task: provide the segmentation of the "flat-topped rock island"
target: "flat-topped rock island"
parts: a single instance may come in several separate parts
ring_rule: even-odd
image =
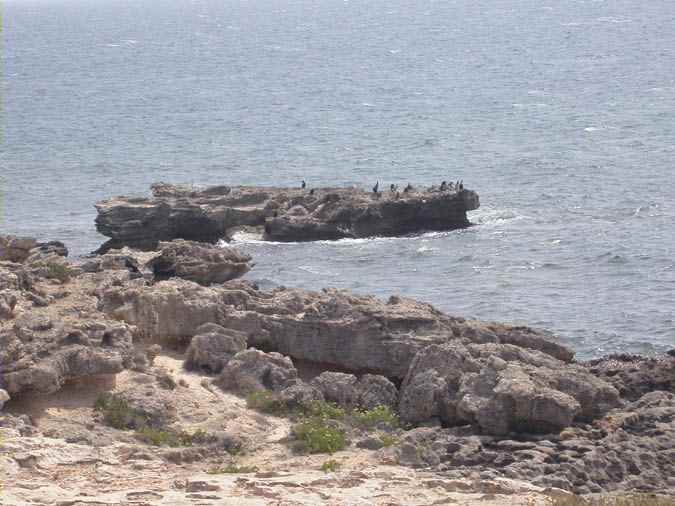
[[[111,239],[101,247],[101,252],[126,246],[144,249],[154,249],[160,241],[183,239],[212,242],[229,237],[243,226],[255,230],[263,240],[290,242],[403,235],[417,232],[450,230],[468,227],[467,211],[475,210],[480,206],[478,193],[470,190],[442,191],[435,187],[429,189],[413,188],[408,191],[389,190],[376,193],[357,188],[324,188],[308,189],[216,186],[197,190],[189,188],[159,183],[152,186],[152,196],[147,198],[129,197],[117,197],[97,203],[96,230]]]

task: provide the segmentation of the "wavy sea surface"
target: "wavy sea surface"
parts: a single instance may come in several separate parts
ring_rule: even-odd
[[[653,353],[675,347],[675,4],[670,0],[450,0],[446,1],[362,0],[4,0],[3,5],[2,144],[0,174],[3,197],[0,231],[66,241],[75,255],[94,250],[104,239],[95,232],[93,202],[116,194],[146,194],[151,182],[297,185],[304,178],[313,186],[430,183],[461,178],[481,195],[482,208],[470,215],[475,226],[467,230],[410,237],[298,244],[264,244],[242,239],[239,246],[255,255],[256,266],[249,276],[265,284],[313,288],[336,286],[384,296],[395,293],[425,300],[452,314],[540,326],[553,331],[585,358],[618,351]]]

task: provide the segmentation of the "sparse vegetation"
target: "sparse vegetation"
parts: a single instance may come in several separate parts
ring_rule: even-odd
[[[227,466],[209,469],[206,472],[213,475],[220,474],[241,474],[254,473],[258,472],[258,468],[254,466],[239,466],[235,464],[228,464]]]
[[[675,506],[675,499],[651,494],[635,494],[621,497],[611,497],[613,496],[587,498],[576,496],[552,498],[551,502],[551,506]]]
[[[54,262],[50,262],[48,263],[44,263],[41,267],[45,267],[45,276],[49,279],[55,279],[61,282],[61,283],[65,283],[69,281],[72,275],[72,270],[65,264]]]
[[[316,417],[324,419],[341,420],[345,419],[346,411],[334,403],[323,401],[314,401],[305,408],[305,415],[311,417]]]
[[[272,392],[265,390],[251,392],[246,398],[247,407],[265,413],[280,416],[288,415],[288,408],[285,402],[281,400]]]
[[[331,454],[345,448],[347,444],[345,430],[334,420],[323,418],[318,416],[314,416],[303,419],[293,427],[293,433],[301,444],[299,449],[305,449],[311,453],[327,453]]]
[[[94,409],[103,414],[104,422],[108,425],[119,430],[125,430],[140,429],[148,425],[148,419],[146,415],[139,411],[132,408],[124,399],[112,394],[104,393],[99,396],[95,402]]]
[[[321,470],[325,472],[325,473],[332,472],[337,472],[342,466],[342,464],[334,459],[331,459],[324,462],[321,467]]]
[[[211,438],[205,431],[199,430],[193,433],[189,433],[185,431],[178,432],[173,430],[168,429],[162,430],[149,427],[144,427],[136,431],[135,437],[142,442],[156,446],[183,447],[187,447],[202,443],[208,442]]]
[[[166,373],[157,375],[157,381],[160,387],[167,390],[173,390],[177,388],[177,384],[171,375]]]
[[[391,410],[388,406],[381,405],[369,410],[363,410],[357,409],[352,412],[352,416],[355,422],[360,426],[367,429],[372,429],[376,427],[394,429],[400,426],[399,416]]]
[[[399,438],[390,434],[381,434],[379,437],[384,447],[389,447],[397,445],[399,442]]]

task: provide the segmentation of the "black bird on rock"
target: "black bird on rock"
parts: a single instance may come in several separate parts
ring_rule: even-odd
[[[440,191],[446,191],[447,187],[447,182],[445,181],[443,181],[440,186]]]
[[[374,191],[372,192],[376,194],[378,193],[379,185],[379,181],[377,181],[372,190]]]
[[[303,189],[307,188],[306,187],[306,181],[304,180],[302,180],[301,187]]]
[[[404,193],[407,193],[413,190],[413,188],[411,184],[409,182],[406,187],[404,189]]]

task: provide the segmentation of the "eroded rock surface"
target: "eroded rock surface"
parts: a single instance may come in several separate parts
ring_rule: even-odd
[[[152,271],[156,280],[163,280],[177,277],[198,283],[205,286],[222,283],[242,276],[251,269],[251,257],[232,248],[181,240],[176,240],[171,242],[163,242],[159,244],[160,254],[149,261],[148,266]]]
[[[465,212],[479,208],[479,196],[473,191],[430,191],[402,193],[373,193],[354,188],[324,188],[311,191],[291,188],[236,187],[222,186],[196,190],[158,183],[152,187],[153,196],[149,198],[118,197],[98,203],[96,224],[99,232],[111,238],[100,250],[130,246],[145,249],[154,249],[160,241],[179,239],[213,242],[226,237],[230,231],[243,226],[261,227],[264,231],[263,237],[275,241],[305,241],[381,235],[398,235],[428,230],[448,230],[470,226]]]

